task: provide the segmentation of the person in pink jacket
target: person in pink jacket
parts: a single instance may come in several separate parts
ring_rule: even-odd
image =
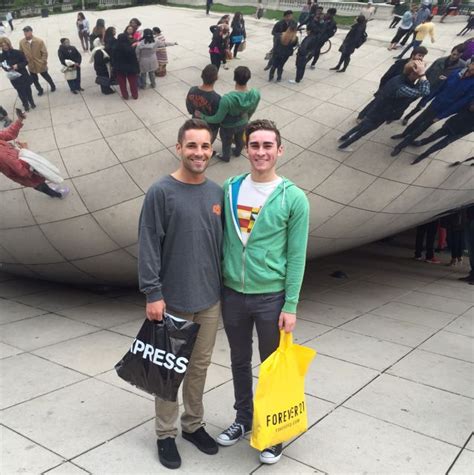
[[[0,172],[20,185],[33,188],[54,198],[64,198],[69,192],[68,187],[61,187],[53,185],[48,185],[45,178],[37,173],[28,163],[20,158],[22,150],[16,143],[12,142],[16,139],[23,124],[24,117],[20,117],[7,128],[0,130]]]

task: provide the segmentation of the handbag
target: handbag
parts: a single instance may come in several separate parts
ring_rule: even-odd
[[[310,348],[294,344],[292,340],[292,334],[281,331],[279,348],[273,353],[261,364],[258,382],[254,398],[254,409],[251,440],[250,445],[259,450],[284,442],[307,430],[307,411],[304,387],[305,375],[316,352]]]
[[[225,51],[225,56],[226,60],[232,60],[233,58],[233,54],[231,50],[227,49]]]
[[[241,42],[238,48],[238,52],[242,52],[245,51],[246,47],[246,42],[245,40]]]
[[[11,81],[12,81],[21,77],[21,73],[19,73],[16,71],[7,71],[6,74],[7,78]]]
[[[112,86],[111,85],[111,81],[109,77],[101,76],[97,76],[95,80],[95,83],[101,86],[108,87]]]
[[[187,370],[189,361],[195,344],[200,325],[194,322],[175,317],[167,313],[161,322],[145,320],[137,336],[128,351],[119,363],[114,366],[119,377],[133,385],[151,394],[168,401],[176,401],[178,390]]]

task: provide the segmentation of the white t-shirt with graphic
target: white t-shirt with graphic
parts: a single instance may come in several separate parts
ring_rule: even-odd
[[[242,182],[237,201],[237,212],[242,240],[244,245],[246,245],[251,232],[261,210],[268,198],[276,188],[282,181],[281,176],[270,182],[261,183],[252,181],[251,175],[248,175]]]

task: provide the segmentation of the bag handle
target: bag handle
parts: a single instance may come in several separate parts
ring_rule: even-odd
[[[287,349],[293,345],[293,336],[291,332],[287,334],[284,330],[280,330],[280,338],[279,349],[283,351],[287,350]]]

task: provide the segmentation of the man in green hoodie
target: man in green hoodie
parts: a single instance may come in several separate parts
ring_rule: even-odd
[[[230,346],[235,400],[236,418],[234,423],[216,438],[220,445],[231,446],[251,430],[253,414],[252,373],[252,336],[254,323],[258,334],[260,358],[262,362],[279,347],[280,331],[292,332],[296,323],[296,310],[304,272],[309,223],[309,205],[305,193],[290,181],[276,174],[277,159],[283,154],[280,134],[274,123],[268,120],[258,120],[250,122],[245,130],[247,151],[251,172],[228,179],[224,186],[224,212],[225,220],[222,270],[224,287],[222,297],[222,310],[224,326]],[[278,444],[261,451],[260,462],[270,464],[278,462],[282,453],[282,445]]]
[[[235,90],[226,94],[221,98],[217,112],[211,116],[196,112],[196,117],[201,118],[209,124],[220,124],[220,136],[222,143],[222,153],[215,156],[225,162],[230,162],[232,139],[236,146],[232,151],[234,156],[238,157],[244,146],[243,133],[252,115],[257,108],[260,100],[260,93],[257,89],[253,88],[249,90],[247,84],[251,77],[250,69],[244,66],[239,66],[234,71]]]

